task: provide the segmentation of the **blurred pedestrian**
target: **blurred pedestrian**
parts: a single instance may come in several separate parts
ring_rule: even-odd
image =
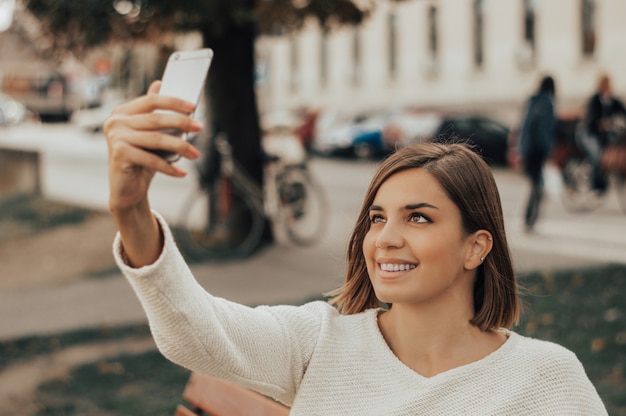
[[[544,191],[544,183],[543,172],[546,161],[552,152],[555,139],[557,120],[554,107],[555,87],[554,79],[550,76],[546,76],[541,81],[537,92],[530,97],[526,107],[520,130],[520,151],[523,169],[530,181],[531,188],[525,211],[525,226],[527,231],[532,231],[539,215],[539,211]]]
[[[609,143],[611,134],[616,116],[626,116],[626,109],[622,101],[613,96],[610,78],[605,74],[600,77],[596,91],[588,101],[583,121],[584,125],[584,131],[580,138],[582,147],[593,166],[592,177],[592,187],[600,194],[604,193],[608,187],[608,179],[602,168],[601,163],[602,154]]]

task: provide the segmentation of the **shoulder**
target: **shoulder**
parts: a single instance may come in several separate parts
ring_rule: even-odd
[[[553,97],[550,95],[546,93],[543,93],[538,95],[538,99],[542,105],[547,106],[552,106],[553,104]]]
[[[588,105],[593,106],[599,105],[601,103],[600,96],[597,92],[596,94],[592,95],[589,100],[588,103]]]
[[[514,353],[517,359],[523,362],[528,371],[534,372],[551,378],[567,380],[568,379],[587,379],[584,369],[580,361],[574,352],[559,344],[552,342],[528,337],[515,333],[511,333],[511,336],[516,338]]]
[[[306,325],[316,326],[321,330],[327,330],[331,328],[345,330],[351,327],[360,327],[376,320],[372,317],[377,313],[375,309],[368,310],[358,314],[348,315],[343,315],[333,306],[324,300],[313,301],[297,306],[290,305],[262,306],[258,308],[264,309],[288,325],[293,325],[297,326]]]
[[[572,351],[561,345],[553,342],[525,336],[512,331],[510,336],[516,338],[516,352],[531,357],[545,357],[551,359],[558,358],[568,360],[574,360],[578,361],[575,354]]]
[[[324,301],[315,301],[298,306],[285,306],[287,305],[263,307],[269,313],[282,325],[284,330],[289,333],[296,343],[304,343],[308,345],[316,345],[316,348],[325,348],[329,345],[334,346],[338,342],[347,342],[360,347],[355,349],[371,348],[373,341],[377,339],[377,309],[371,309],[357,314],[343,315],[335,307]]]
[[[531,108],[533,108],[541,114],[542,113],[549,108],[553,106],[553,101],[550,95],[544,93],[540,93],[531,97],[529,104]]]
[[[551,342],[527,337],[511,332],[514,342],[514,346],[511,358],[515,363],[511,365],[512,373],[518,374],[515,378],[524,384],[534,397],[542,397],[545,405],[560,408],[563,414],[607,414],[603,404],[595,388],[588,377],[582,364],[573,352],[561,345]]]
[[[308,323],[318,325],[324,320],[333,319],[334,316],[338,315],[338,311],[334,307],[328,303],[320,300],[316,300],[300,305],[281,305],[269,306],[265,305],[257,307],[258,310],[262,310],[287,323],[296,324]]]
[[[624,109],[624,103],[620,98],[614,97],[613,97],[613,105],[618,108],[620,109]]]

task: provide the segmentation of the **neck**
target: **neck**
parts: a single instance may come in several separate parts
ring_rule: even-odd
[[[393,305],[391,310],[382,314],[379,319],[379,325],[382,333],[390,348],[403,363],[421,375],[429,377],[459,366],[467,364],[482,358],[494,351],[503,343],[505,338],[501,334],[493,332],[484,332],[469,322],[473,315],[473,311],[444,312],[425,308],[411,308],[404,305]]]

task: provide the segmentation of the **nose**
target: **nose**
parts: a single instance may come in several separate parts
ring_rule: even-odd
[[[384,225],[376,237],[376,247],[382,249],[399,248],[403,246],[404,242],[404,238],[398,226],[391,221],[387,221]]]

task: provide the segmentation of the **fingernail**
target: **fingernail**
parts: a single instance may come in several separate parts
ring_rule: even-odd
[[[198,149],[192,146],[190,146],[189,151],[189,156],[190,158],[195,159],[199,157],[200,155],[200,153]]]
[[[193,112],[195,108],[195,105],[193,103],[189,102],[184,102],[184,109],[189,113]]]
[[[203,128],[203,124],[196,120],[192,120],[190,127],[191,131],[193,131],[197,132],[202,130]]]

